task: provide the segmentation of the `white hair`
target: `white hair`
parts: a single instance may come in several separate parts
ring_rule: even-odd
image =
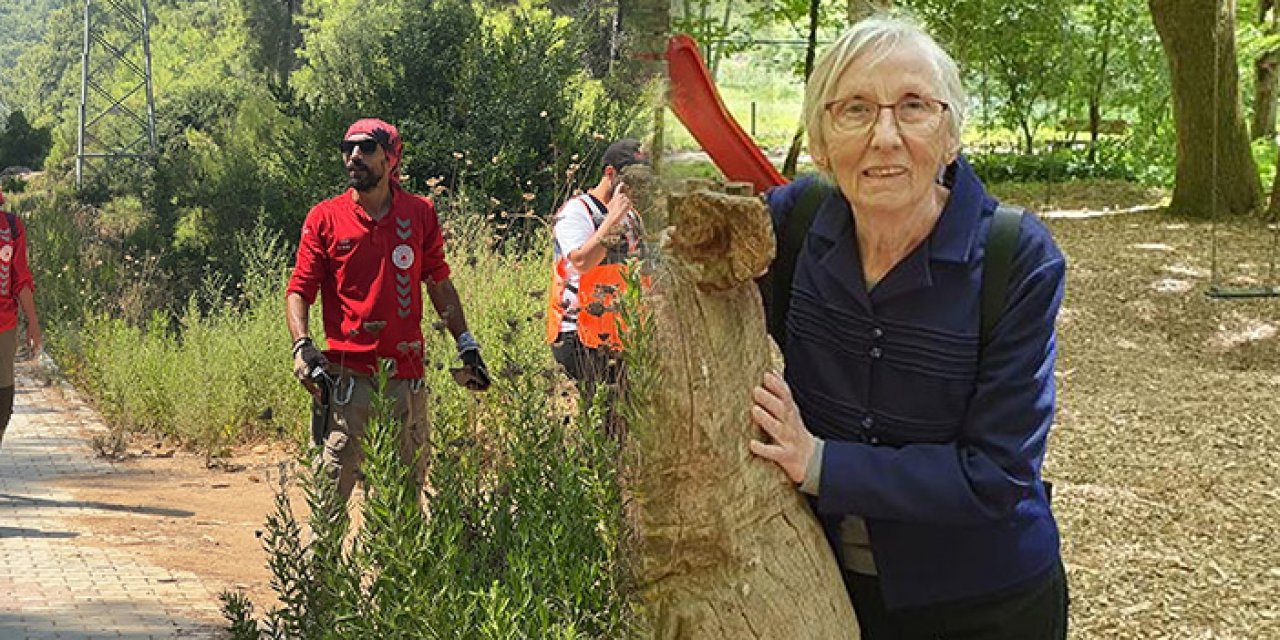
[[[808,132],[810,153],[815,158],[827,158],[827,133],[824,125],[826,114],[825,103],[837,97],[832,95],[840,77],[851,64],[858,62],[865,67],[871,67],[902,47],[914,45],[920,48],[930,61],[933,68],[936,98],[948,104],[948,129],[953,141],[953,152],[958,151],[966,110],[966,98],[956,62],[924,29],[914,22],[899,17],[877,16],[860,21],[843,34],[819,59],[812,71],[806,88],[803,111],[805,126]],[[829,172],[829,168],[823,167],[824,172]]]

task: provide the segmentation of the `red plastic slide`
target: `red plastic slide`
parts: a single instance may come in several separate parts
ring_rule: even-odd
[[[787,180],[777,171],[728,111],[711,79],[694,40],[686,34],[677,34],[671,38],[667,52],[671,90],[670,106],[679,119],[729,180],[751,182],[761,192],[771,187],[787,184]]]

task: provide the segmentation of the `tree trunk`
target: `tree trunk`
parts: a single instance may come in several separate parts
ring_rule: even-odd
[[[1254,116],[1251,129],[1251,139],[1269,139],[1275,136],[1276,114],[1277,65],[1280,65],[1280,53],[1272,51],[1261,55],[1255,62],[1256,90]]]
[[[1101,102],[1105,91],[1107,74],[1110,59],[1112,28],[1115,18],[1114,14],[1109,11],[1105,14],[1103,25],[1099,32],[1098,52],[1095,59],[1097,63],[1094,67],[1095,81],[1091,86],[1091,90],[1088,101],[1089,113],[1089,127],[1090,141],[1088,151],[1088,161],[1091,165],[1096,162],[1101,123]]]
[[[1261,54],[1255,61],[1255,97],[1253,121],[1250,129],[1251,139],[1273,138],[1275,134],[1278,69],[1280,65],[1280,53],[1273,49]],[[1267,14],[1275,9],[1273,0],[1259,0],[1257,22],[1267,35],[1276,33],[1280,16],[1273,16],[1270,21]]]
[[[626,99],[643,101],[648,112],[645,116],[649,122],[651,163],[656,171],[661,167],[664,146],[663,117],[669,89],[665,56],[670,30],[670,0],[620,0],[618,9],[623,61],[608,84],[616,95],[624,95]]]
[[[889,10],[893,5],[892,0],[848,0],[847,5],[849,25],[854,24],[860,20],[881,11]]]
[[[1169,62],[1172,82],[1174,119],[1177,132],[1175,186],[1169,210],[1173,214],[1204,218],[1214,215],[1242,215],[1256,209],[1260,205],[1261,188],[1244,123],[1238,85],[1234,36],[1234,2],[1215,0],[1148,0],[1156,29]]]
[[[750,421],[751,390],[780,356],[768,336],[754,275],[764,270],[774,256],[774,239],[766,209],[759,199],[701,191],[670,197],[668,209],[675,226],[667,235],[651,273],[653,285],[640,302],[649,315],[639,330],[629,335],[631,395],[638,409],[629,440],[639,558],[635,567],[652,637],[694,640],[802,638],[821,640],[857,640],[859,629],[833,554],[809,506],[778,466],[750,455],[746,442],[760,434]]]
[[[820,0],[809,0],[809,24],[804,71],[804,76],[806,84],[814,66],[816,56],[817,40],[817,32],[819,24],[819,18]],[[805,124],[801,120],[790,146],[781,173],[788,178],[793,178],[796,172],[801,145],[805,130]]]
[[[1023,117],[1018,120],[1018,125],[1023,137],[1023,153],[1028,156],[1034,155],[1034,132],[1031,127],[1031,123],[1027,118]]]

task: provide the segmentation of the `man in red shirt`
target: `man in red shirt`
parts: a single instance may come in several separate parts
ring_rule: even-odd
[[[14,214],[0,211],[0,442],[3,437],[12,416],[15,391],[15,376],[14,369],[17,341],[18,308],[22,310],[27,322],[26,338],[32,357],[37,357],[41,346],[41,332],[35,306],[33,279],[28,265],[27,240],[24,225]],[[0,194],[0,204],[4,203],[3,194]]]
[[[468,330],[462,305],[451,281],[439,221],[430,200],[403,190],[398,183],[402,144],[396,127],[378,119],[362,119],[350,126],[340,145],[350,187],[345,193],[313,206],[304,223],[295,267],[287,288],[287,325],[293,338],[294,373],[316,398],[313,414],[323,416],[312,435],[322,447],[322,463],[344,499],[350,496],[362,458],[360,441],[367,425],[375,374],[380,358],[394,361],[394,371],[385,393],[395,401],[394,417],[402,424],[399,447],[402,460],[415,466],[415,478],[421,488],[427,474],[429,425],[423,379],[422,284],[432,304],[454,338],[463,367],[455,370],[455,380],[472,390],[483,391],[491,384],[476,341]],[[309,310],[318,292],[322,298],[323,322],[328,349],[322,352],[309,335]]]

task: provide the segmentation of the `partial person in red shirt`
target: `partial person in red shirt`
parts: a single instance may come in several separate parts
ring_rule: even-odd
[[[340,144],[350,187],[345,193],[315,205],[304,220],[295,266],[287,288],[286,323],[293,339],[294,373],[313,395],[313,438],[321,448],[322,464],[345,500],[352,492],[363,456],[360,442],[368,422],[379,359],[394,361],[394,372],[385,393],[394,400],[394,416],[402,425],[399,446],[402,459],[413,466],[419,487],[424,485],[429,457],[429,425],[423,379],[422,284],[437,314],[455,339],[462,366],[454,371],[456,381],[470,389],[484,392],[491,383],[476,340],[469,331],[459,296],[450,280],[440,225],[432,202],[402,189],[398,181],[402,144],[397,128],[378,119],[362,119],[350,126]],[[321,351],[309,334],[309,311],[318,293],[322,299],[323,326],[328,349]]]
[[[36,357],[41,349],[42,336],[34,300],[34,282],[28,265],[27,240],[24,224],[14,214],[0,210],[0,443],[12,417],[15,391],[15,374],[14,367],[16,358],[18,313],[19,307],[27,321],[26,341],[32,357]],[[4,197],[0,192],[0,204],[4,204]]]

